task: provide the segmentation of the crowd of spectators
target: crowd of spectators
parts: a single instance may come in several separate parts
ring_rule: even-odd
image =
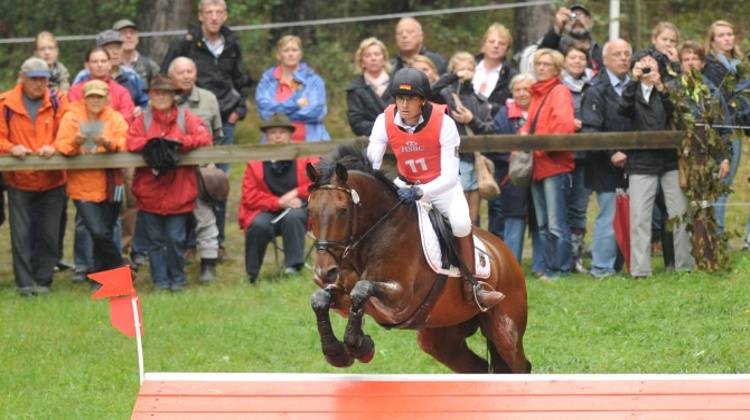
[[[737,172],[744,132],[732,129],[736,93],[726,81],[748,58],[740,51],[732,24],[718,20],[710,26],[704,45],[688,40],[681,43],[678,27],[662,21],[653,28],[650,47],[634,52],[630,42],[617,38],[601,44],[591,36],[595,22],[586,6],[559,7],[549,32],[537,43],[526,49],[520,73],[511,63],[513,38],[506,26],[496,23],[487,28],[475,54],[463,51],[448,58],[425,47],[423,28],[415,18],[402,18],[395,27],[396,53],[390,54],[385,44],[373,36],[362,41],[354,56],[355,79],[346,89],[349,125],[356,136],[370,136],[379,115],[396,101],[391,94],[394,73],[409,66],[423,73],[430,86],[429,101],[445,105],[460,134],[557,134],[673,130],[678,120],[668,92],[677,89],[699,119],[702,100],[695,82],[705,83],[722,111],[717,131],[727,145],[716,175],[731,186]],[[200,0],[197,25],[172,42],[161,64],[138,52],[138,24],[125,18],[100,32],[75,77],[59,59],[57,41],[50,31],[37,34],[32,56],[21,65],[17,86],[0,95],[0,152],[17,157],[129,152],[164,156],[171,150],[187,151],[200,147],[234,144],[234,125],[247,116],[250,91],[238,36],[225,25],[228,15],[225,0]],[[200,255],[202,284],[217,277],[216,267],[225,257],[226,200],[207,202],[198,196],[196,167],[151,168],[5,172],[14,273],[18,294],[26,297],[50,292],[54,270],[69,267],[62,257],[68,198],[75,204],[74,281],[84,282],[88,273],[130,264],[134,270],[149,263],[153,289],[179,291],[186,287],[185,266]],[[574,271],[600,278],[620,272],[626,262],[634,279],[652,275],[651,256],[664,250],[666,270],[692,270],[691,239],[682,222],[668,228],[668,220],[683,216],[689,204],[678,179],[677,150],[535,151],[532,186],[518,187],[508,180],[510,153],[489,153],[502,194],[487,203],[489,230],[504,240],[520,263],[527,229],[532,240],[532,274],[547,281]],[[249,284],[256,284],[266,247],[275,236],[283,236],[286,274],[294,274],[304,267],[307,186],[303,167],[314,159],[249,162],[243,183],[239,222],[245,236],[245,261]],[[262,144],[331,140],[324,123],[327,111],[325,80],[303,59],[303,40],[288,34],[277,42],[276,63],[261,75],[255,94],[255,108],[264,123]],[[481,203],[472,153],[460,154],[460,180],[475,227],[481,223]],[[631,247],[624,251],[617,246],[614,224],[618,191],[630,189]],[[585,245],[588,208],[592,192],[597,198],[590,248]],[[715,203],[719,234],[724,233],[726,194]],[[229,164],[215,164],[228,175]],[[590,268],[583,264],[590,251]]]

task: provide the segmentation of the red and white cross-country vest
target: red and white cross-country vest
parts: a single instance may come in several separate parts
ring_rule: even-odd
[[[444,115],[447,109],[447,105],[432,104],[433,109],[429,119],[423,129],[413,134],[408,133],[402,130],[395,124],[394,119],[396,108],[396,104],[391,104],[385,110],[385,121],[387,135],[397,161],[397,167],[399,172],[408,182],[413,184],[418,181],[422,184],[432,181],[441,174],[441,152],[440,137]]]

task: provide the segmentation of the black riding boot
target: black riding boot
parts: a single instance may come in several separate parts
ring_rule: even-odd
[[[462,275],[462,287],[464,298],[467,304],[475,305],[473,289],[476,289],[476,299],[483,308],[490,308],[494,306],[504,299],[505,295],[500,292],[492,290],[487,290],[477,285],[476,287],[466,275]],[[474,274],[475,264],[475,254],[474,247],[473,236],[471,233],[464,237],[456,237],[459,252],[461,259],[473,275]]]
[[[201,258],[201,273],[199,279],[199,283],[208,283],[213,280],[216,275],[216,267],[217,259],[213,259]]]

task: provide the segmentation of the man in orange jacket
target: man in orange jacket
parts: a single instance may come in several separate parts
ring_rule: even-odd
[[[4,175],[8,186],[9,221],[11,232],[13,268],[18,292],[22,296],[48,293],[52,283],[54,267],[60,254],[60,215],[66,202],[65,190],[66,174],[61,170],[41,171],[6,171]],[[53,144],[62,116],[67,108],[67,97],[52,95],[47,86],[50,75],[49,67],[43,59],[31,58],[22,63],[20,74],[20,82],[11,90],[2,94],[0,101],[0,153],[9,153],[14,157],[22,160],[32,153],[48,159],[56,152]]]

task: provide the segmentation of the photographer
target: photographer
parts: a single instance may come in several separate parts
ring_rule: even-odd
[[[665,198],[669,218],[682,217],[687,209],[688,201],[679,184],[677,149],[648,149],[630,150],[626,165],[629,182],[631,241],[630,272],[634,280],[652,275],[650,246],[652,216],[657,187],[661,185]],[[632,79],[625,87],[619,102],[618,113],[631,119],[631,130],[636,131],[665,131],[672,130],[672,117],[674,109],[664,85],[666,70],[659,65],[664,59],[661,53],[652,48],[647,48],[635,54],[631,60]],[[695,264],[690,252],[690,238],[686,230],[686,223],[678,223],[673,228],[675,263],[675,270],[690,270]]]
[[[603,69],[602,49],[598,42],[592,38],[592,30],[595,25],[588,8],[579,4],[575,4],[569,8],[561,7],[557,11],[553,28],[546,33],[539,46],[539,49],[546,48],[555,49],[563,53],[568,45],[573,45],[578,48],[588,51],[587,67],[593,70],[595,74]]]

